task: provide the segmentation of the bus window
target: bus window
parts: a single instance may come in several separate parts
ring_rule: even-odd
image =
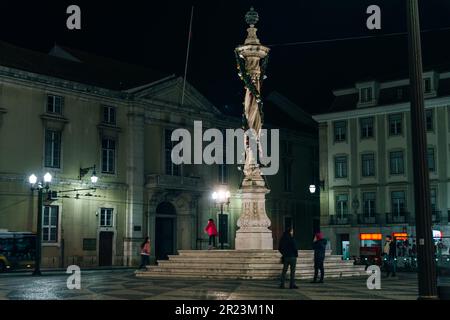
[[[36,250],[36,237],[34,234],[26,232],[5,232],[0,234],[0,272],[8,270],[32,268],[34,266],[34,262]]]
[[[14,243],[13,238],[7,237],[9,238],[1,238],[0,236],[0,254],[7,258],[11,257],[13,255]]]
[[[34,259],[35,249],[36,244],[35,243],[35,237],[23,236],[25,237],[22,237],[16,238],[16,258],[19,260],[32,260]]]

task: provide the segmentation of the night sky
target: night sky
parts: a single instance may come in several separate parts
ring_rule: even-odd
[[[269,78],[265,82],[264,93],[277,90],[309,112],[313,113],[328,110],[333,98],[331,90],[348,86],[357,80],[375,78],[394,78],[407,76],[407,35],[384,35],[406,32],[405,14],[405,0],[332,0],[296,1],[290,0],[264,1],[260,0],[148,1],[36,1],[0,0],[0,40],[23,47],[46,52],[56,43],[77,49],[183,76],[191,5],[195,6],[192,43],[188,79],[198,90],[219,107],[226,105],[240,107],[243,95],[242,84],[237,76],[233,49],[244,41],[246,34],[245,14],[252,4],[259,13],[258,35],[262,43],[272,48],[268,73]],[[423,56],[425,68],[450,62],[450,0],[421,0],[421,26],[423,33]],[[82,12],[82,31],[70,31],[66,29],[66,7],[71,4],[80,5]],[[366,8],[372,4],[380,5],[382,12],[382,29],[374,31],[366,29]],[[377,36],[369,39],[359,39],[308,44],[287,45],[291,43],[352,37]]]

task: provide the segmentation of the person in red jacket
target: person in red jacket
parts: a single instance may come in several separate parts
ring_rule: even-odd
[[[141,258],[141,265],[140,265],[139,269],[146,268],[149,263],[150,249],[151,251],[149,237],[146,237],[144,241],[141,245],[141,254],[140,252]]]
[[[208,223],[204,230],[208,234],[209,238],[209,247],[208,249],[210,250],[216,246],[216,237],[218,234],[217,228],[215,224],[213,219],[209,219],[208,222]]]

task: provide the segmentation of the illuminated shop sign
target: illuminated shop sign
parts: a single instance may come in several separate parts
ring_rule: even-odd
[[[363,233],[365,234],[360,234],[360,240],[382,240],[382,234],[374,233]]]
[[[433,230],[433,238],[436,239],[441,239],[442,237],[442,232],[438,230]]]
[[[397,239],[395,240],[403,240],[403,241],[408,239],[408,234],[406,233],[393,233],[393,237]]]

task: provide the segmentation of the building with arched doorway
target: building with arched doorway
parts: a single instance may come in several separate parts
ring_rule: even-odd
[[[243,176],[236,165],[173,165],[170,155],[174,144],[171,140],[171,131],[182,127],[193,133],[193,121],[202,121],[204,128],[231,129],[241,127],[241,106],[218,108],[187,82],[185,89],[184,105],[180,101],[183,90],[183,78],[158,74],[153,71],[98,57],[71,49],[55,46],[49,54],[34,52],[0,42],[0,229],[37,232],[37,195],[31,191],[26,178],[33,172],[39,175],[48,171],[54,176],[50,188],[58,194],[44,203],[42,250],[42,266],[55,267],[77,264],[81,266],[134,265],[139,261],[139,247],[144,237],[149,236],[152,244],[152,259],[163,259],[181,249],[205,249],[206,236],[203,230],[209,218],[219,221],[219,212],[210,195],[219,185],[231,191],[231,201],[222,218],[220,231],[226,248],[233,249],[237,221],[241,208],[239,188]],[[272,93],[265,100],[266,127],[280,129],[280,169],[277,175],[266,177],[271,191],[267,196],[266,207],[271,220],[275,247],[284,228],[294,225],[299,243],[304,249],[309,247],[314,226],[314,217],[319,214],[318,197],[310,194],[308,187],[318,178],[317,133],[316,123],[297,106],[278,93]],[[99,180],[94,186],[89,180],[92,170],[84,174],[82,168],[95,168]]]

